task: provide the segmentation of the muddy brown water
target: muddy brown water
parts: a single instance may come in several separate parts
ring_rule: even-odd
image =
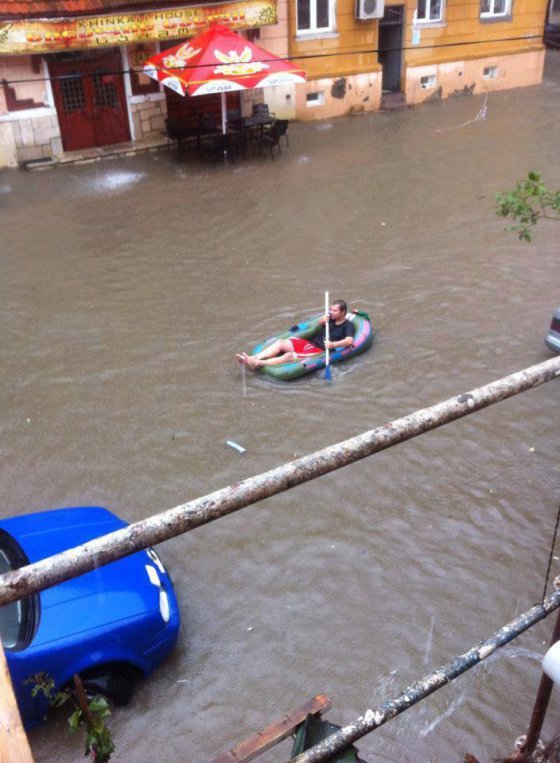
[[[291,147],[273,161],[264,156],[226,167],[177,162],[172,151],[32,174],[5,170],[0,176],[1,258],[0,301],[3,512],[8,515],[79,504],[104,504],[129,521],[138,520],[545,359],[544,334],[560,299],[559,224],[541,224],[532,246],[519,243],[493,214],[493,196],[536,168],[553,187],[559,187],[560,56],[549,54],[543,87],[490,94],[485,119],[475,120],[485,102],[481,95],[390,113],[378,113],[290,127]],[[206,761],[321,691],[332,699],[331,721],[347,723],[481,640],[540,599],[558,504],[558,383],[549,384],[159,546],[174,581],[184,619],[177,651],[111,719],[118,761]],[[550,618],[478,667],[360,742],[359,750],[368,761],[462,761],[467,751],[486,761],[507,752],[527,724],[553,623]],[[373,349],[326,381],[320,375],[283,385],[250,376],[245,397],[233,354],[320,308],[325,290],[372,314],[377,333]],[[82,760],[81,739],[64,739],[64,717],[29,735],[37,762]],[[556,698],[545,726],[545,737],[559,731]],[[290,746],[285,742],[262,761],[287,760]],[[224,444],[230,438],[247,448],[243,457]]]

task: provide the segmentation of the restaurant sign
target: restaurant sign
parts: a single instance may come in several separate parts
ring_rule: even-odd
[[[240,2],[184,7],[140,13],[76,18],[61,18],[50,20],[19,20],[12,22],[0,22],[0,55],[11,55],[40,53],[91,48],[98,48],[136,43],[178,39],[198,34],[215,21],[234,29],[249,29],[277,23],[276,0],[245,0]]]

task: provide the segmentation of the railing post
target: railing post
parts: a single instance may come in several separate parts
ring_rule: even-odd
[[[543,670],[527,734],[526,740],[522,748],[525,753],[532,755],[537,745],[544,721],[550,698],[553,686],[553,681]],[[551,641],[551,646],[560,639],[560,611],[559,611]]]
[[[0,761],[8,761],[12,763],[33,763],[33,759],[27,738],[21,720],[15,698],[4,652],[0,643]]]

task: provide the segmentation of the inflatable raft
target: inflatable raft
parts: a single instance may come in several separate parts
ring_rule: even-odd
[[[374,333],[370,319],[367,313],[363,311],[356,310],[347,312],[347,320],[351,320],[355,327],[354,343],[348,347],[330,350],[329,365],[334,365],[347,360],[367,350],[372,344]],[[322,353],[278,365],[257,367],[256,372],[281,381],[288,381],[304,375],[324,368],[326,363],[326,353]],[[320,328],[319,320],[324,314],[320,313],[309,318],[293,326],[286,332],[270,337],[253,348],[249,354],[254,355],[271,345],[274,341],[293,337],[308,338],[317,332]]]

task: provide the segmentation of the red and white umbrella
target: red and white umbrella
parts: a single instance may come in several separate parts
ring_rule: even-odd
[[[204,33],[148,59],[144,67],[144,73],[180,94],[193,96],[207,94],[220,93],[222,97],[222,127],[225,133],[225,92],[305,82],[306,72],[289,61],[279,58],[242,37],[225,26],[216,24]]]

